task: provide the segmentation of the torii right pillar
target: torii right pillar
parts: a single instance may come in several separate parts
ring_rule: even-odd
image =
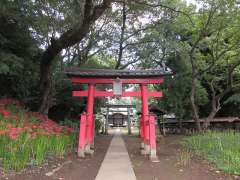
[[[141,136],[142,140],[141,147],[142,148],[141,153],[145,155],[149,155],[150,160],[153,162],[159,162],[159,160],[156,152],[156,145],[155,126],[155,120],[154,115],[150,115],[149,113],[148,104],[148,88],[147,84],[141,84],[141,91],[142,109],[142,113],[140,125]]]

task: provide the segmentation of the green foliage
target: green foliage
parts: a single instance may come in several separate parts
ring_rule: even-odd
[[[30,26],[27,22],[26,14],[22,11],[21,7],[17,2],[7,1],[4,0],[0,2],[0,63],[0,81],[1,87],[0,92],[0,96],[7,96],[14,97],[20,99],[26,103],[31,102],[31,103],[35,100],[37,95],[36,88],[38,82],[39,62],[38,63],[39,58],[40,50],[37,45],[37,43],[31,35],[29,30]]]
[[[240,94],[233,94],[233,95],[228,98],[228,99],[224,101],[224,104],[232,103],[236,105],[239,105],[240,103]]]
[[[191,113],[187,110],[190,108],[189,103],[189,96],[192,82],[191,80],[192,72],[196,71],[196,84],[195,103],[198,107],[200,116],[207,116],[211,105],[211,100],[213,94],[212,89],[213,88],[216,95],[220,94],[226,90],[230,85],[229,71],[231,67],[238,63],[239,49],[239,33],[237,33],[238,26],[235,24],[239,24],[239,8],[235,1],[198,1],[205,4],[197,11],[196,9],[189,7],[181,7],[182,11],[195,14],[191,16],[191,22],[186,15],[182,14],[173,18],[173,20],[171,24],[164,23],[162,32],[167,29],[172,33],[169,38],[165,35],[163,37],[159,36],[162,41],[168,39],[168,42],[173,42],[174,46],[169,45],[165,46],[158,46],[165,51],[159,53],[160,58],[161,54],[165,55],[165,62],[176,72],[176,76],[173,79],[169,78],[166,82],[166,87],[163,89],[167,97],[163,100],[169,103],[159,102],[163,108],[181,117]],[[239,66],[234,71],[232,80],[232,83],[238,85],[239,81]],[[171,51],[176,53],[170,53],[165,50],[171,48]],[[154,60],[148,64],[153,67]],[[193,66],[191,66],[190,59],[192,57]],[[224,94],[225,99],[230,94]],[[153,37],[156,32],[153,32]]]
[[[93,56],[92,57],[88,59],[88,61],[81,65],[81,68],[93,68],[93,67],[95,68],[110,69],[114,68],[116,63],[114,59],[111,55],[107,55],[102,53],[102,54],[97,55]]]
[[[95,119],[95,131],[98,135],[99,134],[102,128],[104,119],[105,117],[101,114],[97,113],[99,114],[96,114]]]
[[[60,123],[61,125],[73,128],[73,130],[74,128],[77,133],[79,130],[79,122],[81,121],[77,120],[70,119],[66,119],[62,121],[60,121]]]
[[[164,84],[161,86],[155,86],[156,89],[161,90],[162,90],[164,94],[163,98],[159,101],[157,102],[160,107],[160,108],[164,109],[169,113],[174,113],[177,117],[185,119],[187,119],[191,118],[191,111],[190,100],[189,96],[191,89],[191,84],[190,71],[191,73],[190,65],[187,58],[184,54],[185,53],[175,56],[177,57],[173,56],[169,57],[168,62],[168,66],[173,69],[176,73],[176,74],[170,77],[166,77],[165,80]],[[209,102],[207,89],[201,84],[201,81],[197,81],[196,90],[196,101],[197,105],[202,106],[206,105]]]
[[[123,36],[123,55],[121,65],[130,64],[124,68],[134,69],[139,68],[159,68],[166,64],[177,73],[172,77],[167,78],[164,87],[154,87],[158,90],[162,89],[165,95],[162,100],[157,102],[161,108],[166,109],[169,113],[173,113],[182,118],[190,118],[191,114],[190,109],[189,95],[191,90],[191,75],[192,71],[189,54],[193,44],[197,42],[196,48],[192,55],[199,74],[196,86],[196,103],[200,108],[200,116],[208,113],[212,93],[209,84],[211,82],[217,94],[223,92],[229,84],[228,72],[230,67],[238,62],[240,37],[239,32],[239,7],[235,0],[224,1],[220,0],[212,1],[200,0],[198,4],[205,4],[198,9],[192,5],[188,6],[184,1],[176,0],[164,0],[160,1],[143,1],[153,4],[154,7],[135,2],[127,1],[126,27]],[[69,0],[63,1],[54,0],[48,1],[17,1],[1,0],[0,5],[0,96],[11,96],[20,99],[32,109],[36,109],[39,92],[39,64],[43,49],[50,44],[62,34],[80,22],[82,18],[83,6],[84,1],[73,1]],[[64,68],[71,66],[77,66],[83,68],[114,68],[119,51],[119,44],[121,36],[122,12],[122,3],[114,3],[113,8],[105,13],[92,27],[88,35],[80,42],[72,47],[66,49],[56,58],[52,73],[52,84],[53,104],[63,104],[67,106],[66,118],[74,118],[85,109],[86,101],[83,97],[81,100],[72,97],[71,92],[74,87],[66,78],[63,72]],[[228,99],[233,92],[224,97],[227,103],[238,104],[238,96],[234,95]],[[234,70],[232,79],[237,83],[240,79],[239,67]],[[96,112],[106,100],[96,100]],[[101,89],[110,87],[105,85],[97,87]],[[81,86],[77,89],[83,89],[87,86]],[[171,8],[162,8],[166,6]]]
[[[28,132],[24,132],[16,139],[11,139],[7,136],[0,135],[0,164],[3,168],[7,170],[12,169],[18,171],[23,169],[29,165],[39,165],[43,163],[47,154],[51,154],[53,156],[62,157],[66,152],[68,148],[73,146],[75,139],[73,134],[67,135],[63,134],[59,135],[52,135],[48,136],[44,135],[39,135],[35,137],[31,137],[31,136]]]
[[[199,81],[198,82],[198,83],[196,87],[197,87],[196,90],[196,101],[199,106],[203,105],[202,106],[207,104],[209,100],[208,99],[208,93],[206,89],[207,88],[205,88],[201,85]]]
[[[202,156],[209,160],[211,162],[215,163],[218,168],[228,173],[235,174],[240,174],[240,151],[239,153],[240,145],[239,139],[240,137],[240,133],[238,132],[231,131],[223,132],[218,132],[212,131],[204,134],[195,135],[191,137],[185,138],[183,142],[184,146],[185,146],[190,149],[198,155]]]

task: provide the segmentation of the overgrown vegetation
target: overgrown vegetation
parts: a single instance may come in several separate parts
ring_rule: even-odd
[[[225,172],[235,174],[240,174],[240,143],[239,138],[240,140],[240,134],[239,132],[231,131],[217,132],[219,131],[210,131],[204,134],[200,134],[185,138],[183,142],[184,145],[198,155],[202,156],[211,162],[215,163],[217,167]]]
[[[0,165],[6,170],[12,169],[18,171],[23,169],[28,166],[39,165],[43,163],[47,154],[48,155],[59,157],[62,157],[67,151],[72,149],[75,141],[75,136],[74,129],[59,125],[53,121],[42,115],[37,113],[30,112],[24,109],[18,102],[11,99],[1,99],[0,104]]]
[[[58,157],[62,157],[66,153],[67,149],[73,145],[74,141],[74,134],[65,135],[67,134],[53,135],[38,135],[33,138],[29,132],[26,131],[20,135],[17,139],[11,139],[10,137],[1,135],[0,138],[0,155],[1,159],[0,161],[0,165],[6,170],[12,169],[18,171],[24,169],[26,166],[39,165],[43,163],[47,154]]]

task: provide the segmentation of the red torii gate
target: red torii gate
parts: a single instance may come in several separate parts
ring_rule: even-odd
[[[142,113],[140,123],[140,133],[142,140],[141,146],[142,150],[141,153],[149,155],[150,159],[153,161],[158,161],[156,150],[155,127],[155,119],[153,114],[149,114],[148,105],[148,97],[162,97],[162,92],[152,92],[148,90],[148,84],[160,84],[164,82],[163,76],[171,74],[171,72],[166,71],[162,69],[154,70],[137,70],[133,71],[129,70],[115,70],[97,69],[85,70],[77,68],[71,68],[66,70],[66,74],[70,79],[73,84],[88,84],[88,90],[84,91],[72,91],[73,96],[78,97],[88,97],[87,106],[87,113],[81,114],[80,121],[79,141],[78,150],[78,157],[84,157],[86,153],[92,154],[94,150],[92,150],[94,143],[94,134],[95,136],[94,127],[94,117],[93,113],[94,97],[112,97],[116,96],[125,97],[141,97],[142,103]],[[130,92],[122,91],[122,84],[140,84],[140,90],[138,91]],[[113,84],[113,91],[105,91],[97,90],[95,86],[97,84]]]

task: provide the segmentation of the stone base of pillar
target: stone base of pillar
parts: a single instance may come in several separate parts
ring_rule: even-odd
[[[85,157],[85,150],[81,148],[78,148],[78,153],[77,151],[78,157],[83,158]]]
[[[93,141],[90,146],[91,149],[94,149],[94,141]]]
[[[89,144],[87,144],[85,149],[85,153],[91,155],[93,155],[94,154],[94,150],[91,150],[91,145]]]
[[[144,147],[145,148],[141,149],[141,153],[142,155],[146,155],[150,154],[150,146],[145,144],[144,143]]]
[[[143,149],[144,149],[144,142],[141,142],[141,144],[140,148]]]
[[[147,154],[150,154],[150,145],[148,144],[149,145],[145,145],[145,150]]]
[[[160,162],[158,156],[156,154],[156,149],[152,149],[151,148],[149,157],[151,161],[152,162]]]
[[[147,155],[147,153],[143,148],[141,151],[141,155]]]

